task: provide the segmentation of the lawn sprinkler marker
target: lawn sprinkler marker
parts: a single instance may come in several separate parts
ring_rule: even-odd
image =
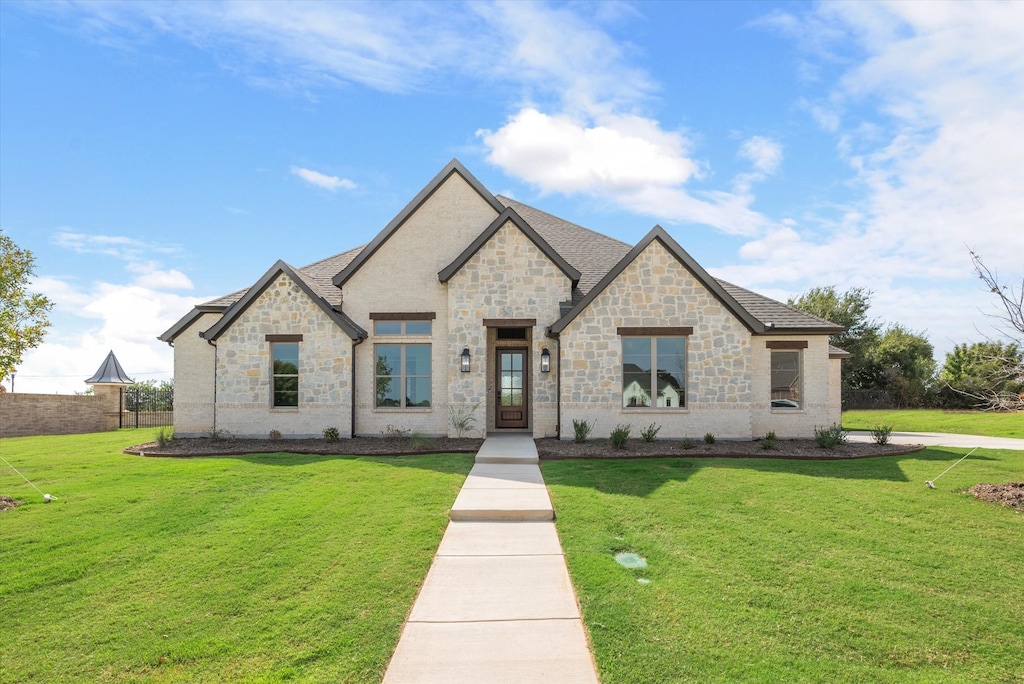
[[[925,481],[926,486],[932,489],[936,489],[934,482],[944,475],[957,465],[968,457],[976,451],[978,447],[976,447],[970,451],[949,467],[933,480],[929,480]]]
[[[30,485],[38,492],[43,495],[44,503],[48,503],[53,500],[57,500],[57,497],[44,493],[33,483],[5,459],[0,455],[0,459],[2,461]]]

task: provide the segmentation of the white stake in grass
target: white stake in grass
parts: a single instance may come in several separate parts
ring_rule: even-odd
[[[0,460],[1,460],[16,473],[20,476],[39,493],[43,495],[44,503],[49,503],[53,500],[57,500],[58,498],[49,494],[44,493],[33,483],[5,459],[0,455]]]
[[[952,465],[950,466],[938,476],[933,479],[935,480],[929,480],[925,482],[926,486],[932,489],[936,489],[934,482],[951,470],[954,467],[964,460],[976,451],[978,447],[973,449]]]

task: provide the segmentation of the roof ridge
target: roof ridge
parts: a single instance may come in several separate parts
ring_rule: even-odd
[[[512,198],[502,195],[495,195],[495,198],[507,207],[509,202],[520,205],[538,213],[543,214],[554,219],[571,225],[574,227],[619,243],[628,248],[633,247],[630,244],[608,235],[558,216],[546,211]]]

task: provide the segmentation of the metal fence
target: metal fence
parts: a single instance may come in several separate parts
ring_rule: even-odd
[[[145,385],[129,386],[122,389],[120,399],[120,428],[142,428],[166,426],[173,426],[173,388],[158,388]]]

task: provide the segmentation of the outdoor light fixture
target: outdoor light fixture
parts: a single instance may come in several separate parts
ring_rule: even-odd
[[[541,372],[546,373],[550,371],[550,354],[547,348],[543,348],[541,355]]]
[[[471,360],[470,352],[468,348],[464,348],[462,352],[460,357],[461,363],[461,372],[470,372],[470,358]]]

